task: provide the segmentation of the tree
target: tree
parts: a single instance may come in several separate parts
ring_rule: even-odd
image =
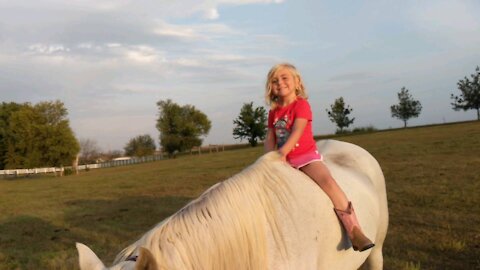
[[[0,105],[0,170],[5,169],[7,161],[7,151],[13,151],[12,146],[9,146],[8,141],[12,139],[10,139],[12,131],[10,127],[11,118],[14,113],[22,109],[26,104],[20,104],[12,102],[9,103],[3,102]]]
[[[106,160],[111,160],[115,158],[117,158],[123,156],[123,151],[119,150],[109,150],[109,151],[102,153],[100,153],[101,158],[104,158]]]
[[[126,156],[135,156],[140,157],[144,156],[153,155],[155,151],[156,148],[154,140],[150,135],[144,134],[146,135],[140,135],[136,137],[129,140],[129,141],[124,148]]]
[[[6,140],[7,146],[8,148],[5,159],[5,168],[8,169],[40,167],[42,163],[41,160],[41,155],[39,146],[42,142],[39,135],[39,115],[36,115],[33,107],[29,104],[25,104],[21,109],[11,114],[8,125],[8,130]]]
[[[202,112],[198,110],[192,105],[188,105],[180,106],[169,99],[165,101],[158,101],[157,105],[159,109],[159,116],[156,126],[160,133],[160,144],[164,151],[168,152],[170,156],[176,151],[183,151],[188,150],[195,146],[201,146],[202,140],[199,136],[207,135],[211,127],[211,123],[207,116]]]
[[[266,125],[267,117],[266,110],[262,107],[253,108],[253,102],[245,103],[241,109],[239,116],[232,122],[236,125],[233,131],[233,135],[235,139],[241,139],[247,138],[251,146],[253,147],[257,145],[257,139],[261,140],[265,139],[266,133]]]
[[[477,66],[475,74],[471,74],[472,79],[471,81],[466,77],[462,80],[457,83],[458,88],[462,93],[458,96],[451,94],[451,98],[455,101],[451,104],[456,112],[457,111],[462,110],[466,111],[474,108],[477,112],[477,120],[480,120],[480,67]]]
[[[14,105],[14,103],[7,104],[3,103],[1,107],[2,121],[7,121],[0,124],[1,133],[0,144],[0,149],[5,152],[0,152],[3,168],[7,169],[70,165],[75,158],[79,150],[79,145],[70,127],[67,117],[67,111],[62,102],[58,101],[52,102],[41,102],[33,106],[29,103],[20,104]]]
[[[57,100],[52,102],[41,102],[35,105],[34,108],[35,113],[39,116],[39,137],[42,143],[39,143],[39,150],[42,155],[42,165],[53,166],[59,166],[70,165],[80,150],[78,142],[69,124],[69,120],[67,118],[68,113],[62,102]]]
[[[326,110],[329,118],[331,122],[335,123],[339,129],[337,129],[337,133],[342,133],[344,128],[348,128],[348,126],[354,122],[355,118],[350,119],[348,115],[354,110],[350,107],[351,106],[345,104],[343,97],[339,97],[341,98],[336,99],[334,103],[335,104],[330,105],[331,109],[330,112],[327,108]]]
[[[415,118],[419,116],[422,109],[422,106],[419,100],[414,100],[412,96],[409,92],[410,91],[403,86],[401,90],[398,94],[399,104],[391,106],[391,113],[392,117],[400,118],[404,123],[404,127],[408,126],[407,125],[407,120],[411,118]]]
[[[96,162],[101,153],[100,147],[98,145],[97,141],[96,141],[92,139],[80,139],[79,141],[80,149],[79,164],[91,164]]]

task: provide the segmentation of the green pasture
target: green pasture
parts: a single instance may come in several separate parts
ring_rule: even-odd
[[[81,242],[91,247],[107,265],[111,263],[117,253],[157,223],[177,210],[216,182],[226,179],[246,167],[262,154],[262,147],[255,147],[201,155],[186,155],[174,159],[122,167],[92,170],[81,174],[62,177],[36,177],[13,179],[0,179],[0,269],[78,269],[75,242]],[[386,178],[390,218],[390,225],[384,249],[385,269],[480,269],[480,121],[456,124],[404,129],[338,137],[336,139],[351,142],[362,146],[376,157],[383,169]]]

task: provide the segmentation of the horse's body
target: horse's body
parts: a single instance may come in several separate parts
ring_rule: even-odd
[[[309,177],[280,160],[278,155],[273,152],[265,155],[252,165],[233,177],[218,184],[207,190],[204,194],[152,229],[136,242],[122,251],[117,257],[111,269],[281,269],[357,269],[363,265],[364,269],[383,269],[382,248],[387,229],[388,213],[384,177],[376,160],[367,152],[361,148],[352,144],[329,140],[318,142],[319,150],[324,156],[324,161],[335,179],[355,206],[357,216],[364,232],[376,245],[373,249],[363,252],[354,251],[333,210],[333,205],[327,196]],[[82,244],[77,244],[82,270],[105,269],[101,262],[92,251]],[[134,255],[140,255],[139,262],[127,260]]]

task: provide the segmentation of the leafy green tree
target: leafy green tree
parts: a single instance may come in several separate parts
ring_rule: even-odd
[[[336,99],[334,103],[330,105],[331,110],[326,109],[330,121],[336,124],[338,128],[336,133],[340,133],[344,132],[344,128],[348,128],[348,126],[354,122],[355,118],[350,119],[349,115],[353,110],[350,106],[345,104],[343,97],[339,97],[341,98]]]
[[[188,150],[195,146],[201,146],[202,142],[200,136],[207,135],[211,127],[211,123],[207,116],[202,112],[198,110],[192,105],[188,105],[180,106],[169,99],[164,101],[158,101],[157,105],[159,109],[159,116],[156,126],[160,133],[160,144],[164,151],[168,152],[170,156],[176,151],[183,151]]]
[[[125,154],[128,156],[135,156],[140,157],[144,156],[153,155],[155,151],[156,148],[154,140],[150,135],[144,134],[146,135],[140,135],[136,137],[129,140],[129,141],[124,148]]]
[[[36,115],[33,107],[29,105],[16,112],[11,115],[9,123],[9,132],[7,138],[7,145],[9,146],[6,157],[6,169],[42,167],[40,148],[41,141],[40,134],[39,115]]]
[[[419,100],[414,100],[412,96],[409,92],[410,91],[403,86],[401,90],[398,94],[399,104],[391,106],[391,113],[392,117],[400,118],[404,123],[404,127],[406,127],[408,119],[415,118],[419,116],[422,109],[422,106]]]
[[[257,139],[261,140],[265,139],[266,133],[266,127],[267,115],[266,110],[262,107],[253,108],[253,102],[245,103],[241,109],[239,116],[232,122],[236,125],[233,130],[233,134],[234,138],[242,140],[247,138],[251,146],[253,147],[257,145]]]
[[[457,111],[462,110],[466,111],[474,108],[477,112],[477,120],[480,120],[480,67],[477,66],[475,74],[471,74],[472,81],[466,77],[462,80],[457,83],[458,88],[462,93],[458,96],[451,94],[451,98],[455,101],[451,104],[456,112]]]
[[[3,166],[7,169],[20,168],[27,168],[70,165],[75,158],[79,150],[79,145],[70,127],[67,117],[67,111],[62,102],[58,101],[52,102],[41,102],[33,106],[29,103],[14,105],[2,106],[2,112],[9,112],[1,115],[8,116],[7,124],[0,124],[1,128],[5,128],[0,143],[0,149],[6,150],[0,158],[3,162]],[[14,106],[18,109],[11,110]]]
[[[10,140],[12,130],[10,128],[11,116],[16,112],[22,109],[26,104],[20,104],[12,102],[9,103],[3,102],[0,105],[0,169],[5,169],[7,161],[6,159],[8,151],[13,151],[13,147],[9,147],[8,141]]]
[[[68,118],[67,119],[68,112],[63,103],[57,100],[53,102],[40,102],[33,107],[40,119],[39,136],[44,143],[39,143],[40,152],[42,155],[42,163],[48,166],[61,166],[70,165],[80,150],[79,144],[70,126]]]

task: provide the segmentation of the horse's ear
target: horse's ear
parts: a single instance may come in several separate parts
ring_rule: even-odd
[[[135,270],[158,270],[158,267],[155,259],[153,255],[148,249],[141,247],[139,249],[139,254],[135,268]]]
[[[85,245],[80,243],[76,243],[76,247],[78,251],[79,257],[79,261],[80,269],[83,270],[100,270],[105,269],[105,266],[92,250]]]

